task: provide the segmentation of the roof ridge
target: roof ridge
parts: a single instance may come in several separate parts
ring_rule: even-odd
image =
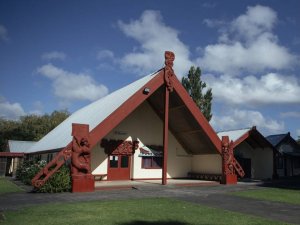
[[[247,128],[233,129],[229,130],[225,130],[217,131],[216,133],[226,132],[235,131],[244,130],[249,129],[250,130],[253,128],[251,127],[245,127]]]

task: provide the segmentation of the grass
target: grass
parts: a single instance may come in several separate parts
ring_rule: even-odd
[[[234,192],[233,195],[258,199],[263,200],[274,201],[286,203],[295,204],[300,204],[300,190],[294,190],[278,188],[263,188],[265,189],[257,190],[250,190],[246,191]]]
[[[30,207],[17,211],[9,211],[4,213],[3,217],[4,219],[1,224],[6,225],[23,224],[21,225],[65,224],[80,225],[78,224],[91,225],[98,224],[113,225],[186,225],[191,225],[195,224],[200,225],[213,225],[217,224],[221,225],[225,224],[238,225],[250,225],[271,224],[273,225],[286,224],[279,222],[228,211],[206,207],[196,204],[165,198],[152,198],[150,199],[140,199],[112,201],[99,201],[79,203],[68,203],[50,204]]]
[[[19,192],[23,191],[22,189],[7,179],[5,178],[0,178],[0,195],[2,194],[15,192]]]

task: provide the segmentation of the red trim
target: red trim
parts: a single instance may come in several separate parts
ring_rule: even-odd
[[[8,152],[0,152],[0,157],[24,157],[25,154],[24,153],[20,153]]]
[[[168,150],[168,140],[169,124],[168,126],[169,120],[169,90],[167,86],[165,88],[165,100],[164,105],[165,103],[164,114],[164,119],[163,144],[163,149],[164,147],[163,154],[163,159],[162,176],[162,184],[165,185],[167,184],[167,168]]]
[[[249,131],[244,134],[234,142],[233,148],[237,148],[235,147],[238,146],[240,144],[250,136],[250,131]]]
[[[173,85],[175,90],[179,97],[180,97],[187,107],[198,123],[204,131],[212,143],[215,147],[217,151],[221,154],[221,141],[209,123],[199,109],[195,103],[189,95],[176,76],[172,76],[173,81]]]

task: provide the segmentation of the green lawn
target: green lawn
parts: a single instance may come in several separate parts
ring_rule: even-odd
[[[254,225],[265,224],[285,224],[279,222],[268,220],[223,210],[215,209],[181,201],[164,198],[154,198],[150,199],[141,199],[114,201],[99,201],[80,203],[76,203],[52,204],[30,207],[17,211],[12,211],[4,212],[4,220],[1,224],[7,224],[11,225],[18,224],[26,225],[45,224],[49,225],[68,224],[72,225],[87,224],[92,225],[96,224],[111,225],[111,224],[118,225],[180,225],[197,224],[214,225],[218,224],[243,225],[250,224]]]
[[[0,178],[0,195],[6,193],[16,192],[20,192],[23,191],[23,190],[13,183],[7,179],[5,178]]]
[[[293,204],[300,204],[300,190],[294,190],[278,188],[264,188],[260,190],[250,190],[246,191],[234,192],[233,194],[238,196],[258,199],[271,201],[275,201]]]

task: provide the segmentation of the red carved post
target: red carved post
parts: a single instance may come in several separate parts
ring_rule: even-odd
[[[94,179],[91,173],[91,158],[90,160],[91,151],[89,143],[89,125],[81,124],[72,124],[72,134],[73,138],[72,143],[72,153],[71,160],[72,168],[71,166],[72,176],[72,192],[89,192],[94,191]]]
[[[233,144],[232,140],[230,143],[228,136],[223,136],[222,139],[222,179],[221,183],[226,184],[236,184],[237,182],[237,175],[235,174],[234,161],[235,163],[233,152]]]
[[[169,120],[169,92],[173,92],[173,86],[172,77],[176,75],[175,74],[173,68],[173,63],[175,59],[175,55],[173,52],[169,51],[165,51],[165,60],[164,77],[166,89],[165,87],[164,111],[164,123],[163,130],[164,128],[163,135],[163,147],[164,149],[163,154],[163,158],[162,179],[162,184],[165,185],[167,184],[167,167],[168,147],[168,134],[169,128],[168,124]]]

